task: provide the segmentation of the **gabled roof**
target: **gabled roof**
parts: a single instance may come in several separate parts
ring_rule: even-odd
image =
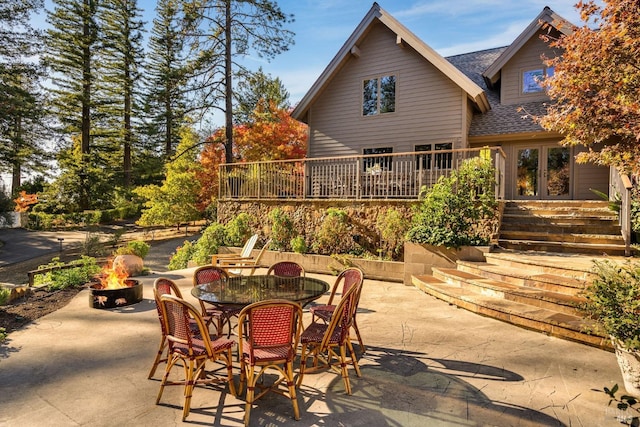
[[[507,48],[496,60],[496,61],[487,68],[483,75],[488,87],[492,87],[500,79],[500,71],[505,65],[523,46],[527,42],[545,25],[547,24],[566,35],[570,34],[574,31],[575,26],[552,10],[547,5],[543,10],[514,41]]]
[[[481,112],[485,112],[491,109],[484,90],[467,77],[463,73],[421,40],[377,4],[373,3],[372,7],[339,51],[292,112],[292,118],[303,121],[311,105],[335,75],[357,49],[358,44],[365,38],[371,28],[376,22],[380,22],[396,34],[398,39],[398,43],[403,43],[413,48],[416,52],[433,65],[461,88],[474,103]]]

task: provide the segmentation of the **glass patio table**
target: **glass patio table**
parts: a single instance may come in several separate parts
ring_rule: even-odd
[[[192,288],[191,292],[194,297],[205,302],[221,305],[232,305],[245,306],[255,302],[271,299],[283,299],[296,302],[304,306],[317,299],[329,290],[329,284],[323,280],[307,277],[284,277],[272,275],[233,276],[225,280],[211,282],[198,285]]]

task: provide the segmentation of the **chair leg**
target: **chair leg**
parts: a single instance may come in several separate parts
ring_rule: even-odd
[[[185,363],[185,376],[184,399],[183,413],[182,422],[186,419],[190,411],[190,405],[194,387],[196,380],[199,376],[201,371],[204,367],[204,362],[200,363],[194,367],[194,361],[190,359],[187,367]]]
[[[292,402],[294,412],[294,416],[295,420],[300,420],[300,415],[296,393],[295,387],[296,387],[293,370],[293,362],[291,361],[286,363],[287,383],[289,391],[290,398]]]
[[[163,393],[165,387],[168,381],[168,377],[170,372],[172,368],[176,363],[178,359],[177,357],[173,356],[168,361],[165,370],[165,372],[161,381],[160,388],[157,397],[156,401],[156,405],[159,403]]]
[[[257,378],[255,377],[254,366],[249,365],[248,367],[247,384],[245,411],[244,424],[245,426],[249,426],[250,414],[251,408],[252,408],[255,390],[255,385]]]
[[[165,351],[168,347],[166,341],[166,337],[163,335],[161,339],[160,345],[153,364],[150,371],[148,375],[148,379],[151,379],[154,375],[158,366],[163,360],[167,361],[168,357],[167,355],[167,359],[163,358]]]
[[[351,356],[351,361],[354,367],[355,372],[356,370],[356,375],[361,378],[361,374],[358,362],[354,351],[353,346],[350,340],[347,340],[347,345],[349,349]]]
[[[307,352],[307,344],[302,344],[300,362],[300,371],[299,376],[297,380],[297,385],[298,389],[301,386],[305,371],[306,367],[306,361],[308,357]]]
[[[229,391],[231,395],[235,397],[237,396],[235,388],[234,379],[233,381],[232,361],[232,357],[233,357],[231,348],[229,348],[226,354],[225,361],[227,369],[227,375],[229,387]]]
[[[353,327],[356,333],[357,338],[360,346],[361,352],[361,354],[364,354],[366,351],[366,347],[363,342],[355,317],[354,316],[353,323]]]
[[[344,382],[346,394],[350,395],[352,394],[351,389],[346,360],[346,349],[344,345],[340,345],[340,360],[341,374]]]

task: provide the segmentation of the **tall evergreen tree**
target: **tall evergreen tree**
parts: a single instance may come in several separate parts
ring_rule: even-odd
[[[102,128],[100,134],[105,140],[101,142],[113,150],[114,156],[120,158],[122,170],[122,184],[128,189],[132,182],[132,150],[135,140],[133,121],[138,92],[139,70],[143,60],[142,35],[143,23],[140,17],[141,11],[137,6],[137,0],[104,0],[100,9],[101,40],[102,48],[98,53],[101,74],[98,79],[98,90],[96,95],[100,98],[97,109],[100,113]]]
[[[181,25],[181,14],[176,0],[160,0],[156,9],[158,16],[154,19],[148,46],[147,60],[145,66],[145,82],[144,107],[146,116],[145,135],[149,139],[148,149],[157,150],[168,159],[174,153],[179,141],[178,131],[185,124],[186,104],[186,90],[184,36]]]
[[[98,29],[96,24],[97,0],[52,0],[55,9],[47,15],[50,27],[47,31],[48,43],[45,59],[53,72],[52,81],[55,86],[53,90],[53,111],[60,121],[64,135],[80,134],[81,158],[77,175],[80,179],[78,184],[79,202],[79,209],[84,210],[90,208],[88,170],[91,166],[90,159],[92,113],[94,106],[92,96],[95,90],[95,50],[98,39]]]
[[[214,107],[225,113],[225,160],[230,164],[233,160],[233,75],[246,75],[247,69],[239,61],[251,53],[268,60],[287,49],[293,42],[293,33],[283,27],[293,21],[293,17],[284,13],[274,0],[182,0],[185,13],[185,21],[189,24],[193,41],[191,47],[193,51],[192,73],[194,88],[198,94],[198,104],[204,111]]]
[[[272,78],[269,74],[265,74],[261,67],[258,71],[250,75],[238,83],[238,88],[235,94],[237,104],[235,116],[236,122],[240,124],[247,124],[255,120],[257,111],[270,112],[274,108],[280,110],[288,110],[290,107],[288,92],[279,78]],[[270,118],[262,115],[261,120],[267,120]]]
[[[22,173],[26,171],[37,171],[44,160],[43,140],[45,136],[44,128],[45,118],[44,97],[41,86],[42,70],[30,57],[37,55],[41,44],[40,33],[30,25],[30,16],[43,8],[43,0],[0,0],[0,74],[0,170],[10,172],[12,176],[12,193],[16,192],[21,183]]]

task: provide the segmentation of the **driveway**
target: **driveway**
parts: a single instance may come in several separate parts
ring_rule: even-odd
[[[0,229],[0,240],[3,244],[0,248],[0,267],[5,266],[35,258],[50,253],[54,253],[60,250],[60,241],[57,239],[63,239],[62,244],[64,249],[71,245],[79,245],[83,243],[87,237],[88,231],[33,231],[17,228],[19,229]]]

